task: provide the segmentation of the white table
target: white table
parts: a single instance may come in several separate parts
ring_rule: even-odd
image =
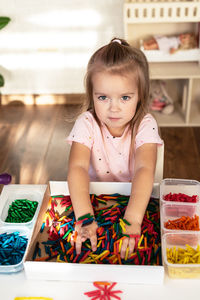
[[[76,300],[91,299],[83,294],[85,292],[96,289],[91,282],[78,282],[56,281],[41,281],[26,280],[24,272],[12,275],[0,275],[0,282],[1,300],[14,300],[15,297],[37,297],[51,297],[55,300],[70,300],[74,299]],[[124,300],[129,300],[138,299],[145,300],[149,299],[160,300],[170,300],[174,299],[178,300],[199,299],[200,289],[200,280],[171,280],[166,276],[163,285],[151,285],[117,284],[114,289],[116,290],[120,289],[123,293],[118,295]]]
[[[55,300],[69,300],[76,299],[74,300],[91,299],[83,294],[86,292],[91,291],[96,289],[93,285],[91,281],[76,281],[60,280],[45,280],[39,279],[40,275],[38,272],[38,278],[33,280],[31,279],[27,279],[24,271],[12,274],[0,274],[0,291],[1,293],[0,300],[14,300],[15,297],[51,297]],[[120,290],[124,293],[118,295],[124,300],[131,300],[138,299],[145,300],[149,299],[158,300],[170,300],[174,299],[178,300],[199,299],[200,289],[200,280],[187,279],[170,279],[165,273],[163,284],[130,284],[118,282],[114,289],[115,290]],[[64,193],[66,188],[66,183],[58,182],[51,182],[52,192],[57,189],[59,184],[59,191]],[[44,191],[45,185],[37,187]],[[99,184],[97,188],[101,189],[101,184]],[[18,189],[22,188],[18,185]],[[113,190],[117,190],[115,186]],[[51,278],[51,274],[49,274],[49,278]],[[32,189],[32,186],[28,187]],[[11,191],[12,187],[10,187]],[[5,189],[4,194],[5,196]],[[144,276],[145,278],[145,271]]]

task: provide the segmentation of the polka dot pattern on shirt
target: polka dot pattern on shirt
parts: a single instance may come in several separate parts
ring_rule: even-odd
[[[80,143],[88,147],[91,151],[89,173],[91,181],[123,181],[127,182],[131,180],[134,171],[134,167],[130,171],[129,164],[130,164],[129,157],[131,141],[131,136],[132,134],[129,126],[126,127],[122,137],[115,137],[111,135],[107,127],[102,123],[100,129],[99,125],[91,112],[87,111],[82,114],[78,117],[70,134],[67,139],[68,143],[76,142]],[[141,122],[135,137],[135,150],[145,143],[153,143],[162,144],[163,142],[159,136],[156,122],[152,115],[147,114]],[[133,158],[132,165],[134,166],[134,156]]]

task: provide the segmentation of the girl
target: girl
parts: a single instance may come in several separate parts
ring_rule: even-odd
[[[140,235],[143,217],[151,194],[157,156],[157,145],[163,143],[159,136],[156,122],[152,116],[148,114],[149,76],[148,64],[144,55],[140,50],[133,48],[124,40],[115,38],[107,45],[96,51],[89,60],[85,81],[87,98],[84,107],[85,111],[78,117],[67,141],[72,145],[69,160],[68,184],[76,219],[87,213],[94,214],[89,195],[89,181],[132,181],[132,188],[130,198],[124,217],[131,225],[126,227],[126,232],[130,237],[123,240],[120,257],[124,258],[128,246],[129,256],[134,250],[135,242],[134,235]],[[97,239],[96,233],[97,225],[95,221],[83,227],[79,224],[74,228],[77,232],[76,249],[78,255],[81,251],[82,242],[89,238],[91,242],[92,250],[96,251]]]

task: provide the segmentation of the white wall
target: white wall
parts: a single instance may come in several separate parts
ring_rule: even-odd
[[[33,94],[52,93],[56,94],[63,93],[80,93],[84,91],[83,80],[88,60],[91,55],[96,49],[110,41],[114,36],[123,37],[123,0],[13,0],[0,0],[0,16],[10,16],[11,21],[5,28],[0,31],[0,73],[5,77],[5,85],[1,90],[2,94]]]

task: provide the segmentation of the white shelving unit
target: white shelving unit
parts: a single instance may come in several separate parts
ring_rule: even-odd
[[[200,16],[200,0],[183,1],[177,0],[166,1],[152,0],[128,0],[124,2],[124,29],[125,37],[132,46],[140,47],[140,40],[150,37],[157,34],[164,35],[177,35],[184,32],[197,32],[199,30]],[[170,115],[164,115],[161,113],[154,113],[160,126],[200,126],[200,101],[193,101],[194,87],[194,80],[197,86],[196,80],[200,82],[200,54],[192,61],[185,61],[183,62],[177,59],[177,62],[173,57],[173,62],[168,61],[162,62],[149,62],[150,68],[150,79],[162,79],[166,81],[171,80],[180,81],[181,87],[181,101],[175,101],[175,111]]]

